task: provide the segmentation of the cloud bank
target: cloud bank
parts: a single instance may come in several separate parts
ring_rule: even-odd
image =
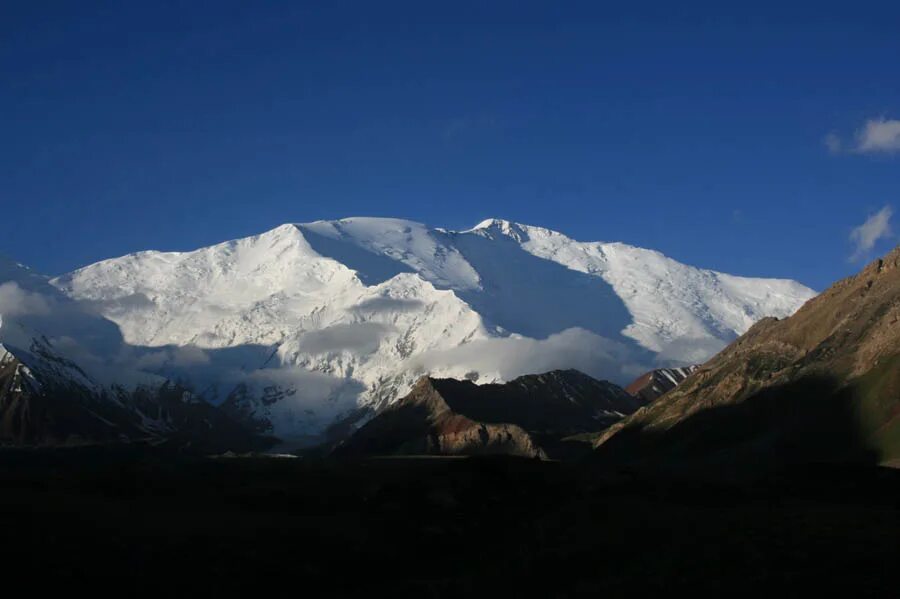
[[[510,380],[522,375],[546,372],[551,370],[574,368],[594,377],[620,383],[627,382],[649,369],[650,365],[645,356],[637,356],[634,350],[621,343],[602,337],[582,328],[571,328],[543,339],[516,336],[480,340],[446,350],[428,352],[410,359],[409,367],[416,371],[457,378],[470,378],[470,373],[479,373],[479,383],[495,378]]]
[[[307,332],[301,337],[298,347],[300,351],[310,354],[325,354],[333,352],[347,351],[362,355],[366,355],[376,351],[383,337],[395,329],[387,325],[375,322],[362,322],[358,323],[337,324],[321,329]]]

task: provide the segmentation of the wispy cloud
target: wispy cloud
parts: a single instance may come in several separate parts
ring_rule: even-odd
[[[850,240],[856,247],[850,259],[855,261],[862,258],[871,251],[879,240],[887,238],[892,235],[891,224],[891,219],[893,214],[893,210],[891,206],[885,206],[878,212],[869,216],[864,223],[854,228],[850,235]]]
[[[45,296],[22,289],[16,282],[6,282],[0,285],[0,318],[25,315],[47,315],[51,313],[51,303]]]
[[[575,368],[597,378],[623,383],[650,369],[651,364],[640,361],[647,356],[637,354],[627,346],[580,328],[570,328],[542,339],[518,336],[476,340],[453,348],[428,352],[412,357],[408,363],[412,370],[439,376],[450,376],[456,378],[471,378],[470,374],[477,373],[481,382],[499,378],[507,380],[526,374],[543,372],[564,368]]]
[[[829,153],[835,155],[844,153],[863,154],[891,154],[900,151],[900,120],[880,117],[868,120],[856,132],[854,137],[846,140],[835,132],[828,133],[822,140]]]
[[[891,120],[883,118],[869,120],[865,123],[864,127],[858,131],[855,151],[859,153],[891,153],[900,151],[900,120]]]
[[[369,354],[377,350],[379,344],[384,336],[393,330],[392,326],[374,322],[360,322],[354,323],[336,324],[319,330],[309,331],[302,336],[299,345],[300,351],[314,355],[345,351],[365,355]]]

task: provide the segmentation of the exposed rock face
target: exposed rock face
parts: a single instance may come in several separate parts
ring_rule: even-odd
[[[613,384],[593,379],[579,372],[569,370],[521,377],[506,384],[476,385],[469,381],[423,377],[408,395],[384,410],[337,448],[336,453],[342,456],[400,454],[470,455],[501,454],[533,457],[546,457],[557,452],[560,441],[569,436],[599,431],[640,407],[638,401]]]
[[[51,385],[52,390],[43,388],[29,368],[5,349],[0,349],[0,409],[0,445],[54,445],[77,444],[90,440],[97,441],[113,441],[121,434],[137,432],[132,426],[122,432],[107,419],[111,414],[101,415],[104,411],[101,406],[92,406],[92,395],[89,389],[74,382],[68,385]]]
[[[658,369],[646,373],[624,388],[628,393],[638,398],[645,403],[650,403],[681,384],[691,374],[697,370],[699,366],[690,366],[686,367]]]
[[[599,455],[619,459],[678,460],[731,463],[781,464],[791,462],[860,460],[888,462],[900,456],[900,247],[884,258],[876,261],[855,276],[842,280],[784,320],[770,318],[762,320],[673,391],[607,431],[598,441]]]
[[[342,456],[383,455],[479,455],[502,454],[530,457],[546,457],[543,452],[525,430],[518,426],[506,423],[495,424],[479,422],[453,411],[439,390],[441,381],[424,376],[413,388],[409,394],[383,411],[337,448],[336,454]]]

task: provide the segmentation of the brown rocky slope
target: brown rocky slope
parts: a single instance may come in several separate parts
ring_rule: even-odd
[[[889,462],[900,457],[900,247],[871,264],[858,274],[837,283],[785,320],[764,319],[667,395],[607,430],[596,442],[598,456],[609,460],[654,463],[672,462],[734,464],[742,462],[762,466],[841,461]]]
[[[691,374],[697,370],[699,366],[689,366],[685,367],[679,367],[656,369],[648,372],[636,379],[624,388],[628,393],[638,398],[645,403],[650,403],[681,384]]]
[[[504,384],[476,385],[469,381],[423,377],[406,396],[377,415],[337,448],[334,453],[340,456],[393,455],[476,455],[501,454],[531,457],[552,457],[570,453],[583,443],[567,437],[599,432],[639,407],[640,402],[612,383],[597,380],[574,370],[524,376]]]

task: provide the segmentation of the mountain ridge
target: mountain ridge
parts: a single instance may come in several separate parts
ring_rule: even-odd
[[[625,382],[654,367],[694,363],[710,356],[762,316],[790,314],[815,292],[793,281],[743,278],[686,266],[655,252],[617,243],[577,242],[556,231],[492,219],[466,231],[448,231],[401,219],[351,218],[280,226],[260,234],[185,252],[142,252],[102,261],[46,281],[59,296],[116,329],[118,354],[127,354],[131,370],[187,384],[199,397],[216,405],[226,402],[279,438],[310,438],[363,410],[377,409],[404,395],[422,374],[498,383],[531,372],[574,367],[598,378]]]
[[[663,458],[689,463],[714,459],[731,463],[750,460],[758,467],[795,461],[864,461],[886,463],[900,458],[900,377],[900,246],[883,257],[871,262],[857,274],[839,281],[786,319],[764,318],[679,386],[649,406],[610,428],[597,442],[599,456],[633,456],[628,459],[657,461]]]
[[[618,386],[594,379],[576,370],[569,369],[522,376],[502,384],[475,385],[472,381],[422,377],[406,396],[381,411],[337,447],[334,453],[345,458],[376,455],[475,455],[498,454],[540,458],[569,456],[586,451],[590,444],[571,439],[579,435],[595,434],[640,407],[641,403]]]

